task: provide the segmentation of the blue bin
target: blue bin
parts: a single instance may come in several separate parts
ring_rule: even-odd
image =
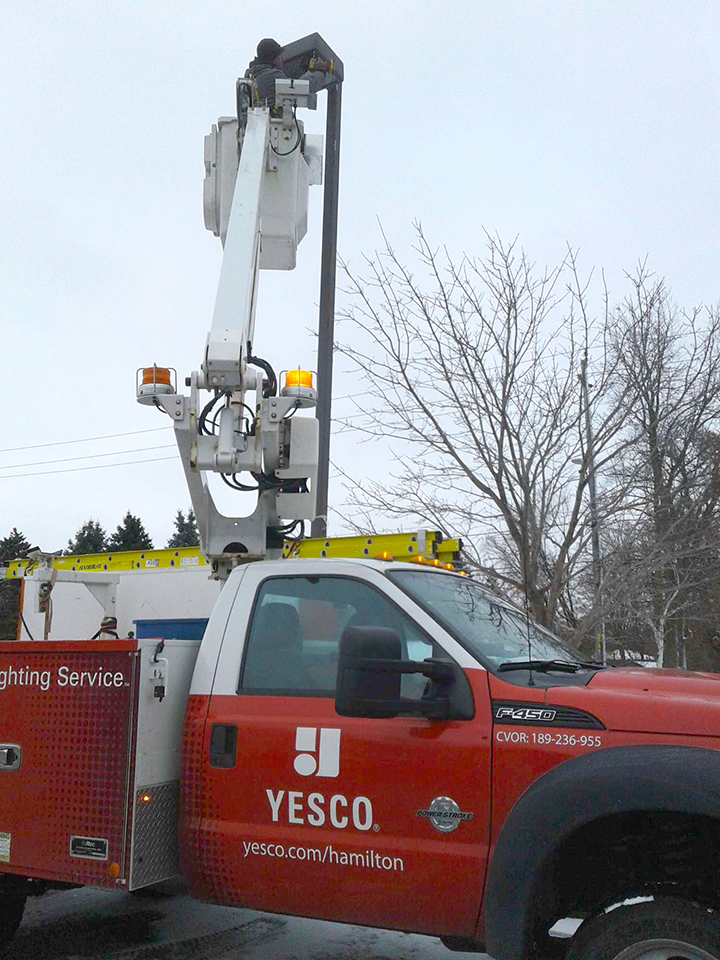
[[[184,639],[201,641],[209,618],[179,618],[177,619],[143,619],[133,620],[136,630],[136,637],[140,639],[147,638]]]

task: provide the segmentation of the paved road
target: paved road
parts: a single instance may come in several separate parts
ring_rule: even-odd
[[[479,960],[486,955],[449,952],[436,938],[369,929],[361,927],[294,918],[202,904],[181,893],[174,896],[139,896],[89,889],[54,892],[28,902],[23,923],[14,941],[2,955],[3,960],[193,960],[379,960]]]

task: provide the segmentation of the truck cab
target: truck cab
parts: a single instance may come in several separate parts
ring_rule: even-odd
[[[474,935],[490,841],[491,715],[487,674],[481,663],[402,588],[403,579],[433,576],[413,565],[375,561],[309,560],[253,564],[238,569],[230,578],[209,623],[191,687],[184,739],[186,754],[182,786],[181,859],[195,894],[215,901],[378,926]],[[417,664],[430,660],[455,665],[451,703],[442,719],[428,719],[437,682],[416,671],[396,675],[403,712],[380,716],[339,716],[336,710],[336,689],[343,637],[385,632],[399,639],[396,661]],[[452,895],[445,893],[448,875],[453,878]]]

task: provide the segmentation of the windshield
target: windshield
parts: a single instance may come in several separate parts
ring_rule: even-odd
[[[506,605],[468,578],[432,573],[428,571],[394,570],[388,572],[389,578],[416,601],[431,616],[484,662],[494,665],[516,661],[539,660],[577,661],[579,653],[530,620],[520,612]]]

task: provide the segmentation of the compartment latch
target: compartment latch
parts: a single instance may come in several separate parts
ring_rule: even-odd
[[[16,744],[0,744],[0,771],[9,771],[19,769],[22,759],[22,748]]]

